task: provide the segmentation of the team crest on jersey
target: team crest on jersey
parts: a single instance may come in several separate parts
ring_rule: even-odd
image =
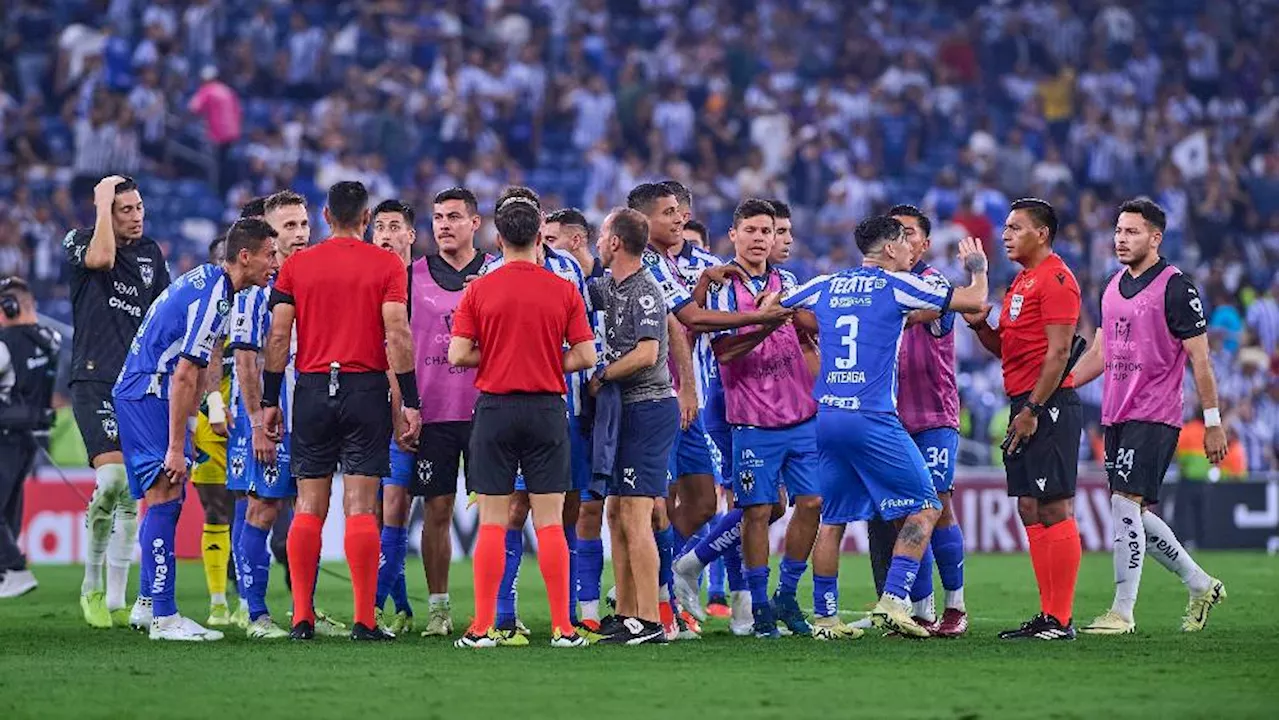
[[[264,484],[268,487],[274,487],[279,479],[279,468],[277,463],[273,463],[266,466],[263,471],[263,478]]]
[[[1024,296],[1020,294],[1015,294],[1010,298],[1009,314],[1010,320],[1016,320],[1021,312],[1024,300]]]
[[[649,295],[643,295],[637,298],[641,307],[647,312],[653,310],[655,306],[655,301],[653,297]]]
[[[140,274],[144,285],[149,288],[153,285],[154,279],[154,267],[149,264],[140,264],[139,267]]]
[[[433,465],[430,460],[422,459],[417,462],[416,472],[419,484],[424,485],[430,484],[433,478]]]
[[[755,481],[754,472],[748,469],[740,472],[739,476],[739,480],[744,492],[749,493],[752,491]]]
[[[1130,340],[1131,328],[1131,322],[1129,318],[1125,317],[1119,317],[1115,323],[1116,338],[1123,342],[1127,342]]]
[[[224,298],[219,300],[217,306],[217,310],[219,314],[224,316],[229,313],[230,307],[230,302]]]
[[[244,458],[240,455],[236,455],[231,458],[229,468],[232,474],[237,477],[242,476],[245,468]]]
[[[118,441],[119,435],[117,422],[114,417],[107,417],[102,420],[102,428],[105,436],[112,442]]]

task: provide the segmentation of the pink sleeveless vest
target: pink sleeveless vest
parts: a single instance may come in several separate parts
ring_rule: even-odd
[[[721,376],[724,389],[727,421],[731,424],[770,428],[787,427],[807,420],[817,413],[817,405],[812,396],[814,379],[809,371],[794,327],[789,324],[776,330],[749,353],[727,364],[721,362]],[[730,282],[740,311],[746,312],[756,309],[754,297],[745,283],[735,278]],[[769,293],[781,290],[781,276],[775,269],[769,273],[766,289]],[[747,333],[757,329],[749,326],[739,332]]]
[[[453,368],[447,361],[447,351],[450,340],[452,316],[463,295],[462,291],[452,292],[441,288],[432,277],[425,257],[413,262],[413,285],[410,289],[411,307],[410,327],[413,340],[417,381],[421,402],[422,423],[434,423],[471,420],[478,392],[474,385],[476,369]]]
[[[955,368],[955,334],[953,330],[938,338],[930,331],[935,323],[913,325],[904,330],[899,355],[898,413],[905,428],[911,435],[934,428],[959,428],[959,401]],[[937,274],[935,269],[927,267],[921,275],[926,276]]]
[[[1170,279],[1180,271],[1170,265],[1155,280],[1132,299],[1125,299],[1118,290],[1121,274],[1117,272],[1104,293],[1102,307],[1104,354],[1104,375],[1102,425],[1110,426],[1132,420],[1154,422],[1181,428],[1183,417],[1182,391],[1187,355],[1181,341],[1169,332],[1165,315],[1165,292]]]

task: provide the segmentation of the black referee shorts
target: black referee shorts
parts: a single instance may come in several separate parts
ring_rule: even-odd
[[[1060,389],[1050,397],[1038,419],[1037,430],[1016,455],[1004,455],[1009,496],[1034,498],[1043,502],[1072,497],[1076,494],[1079,451],[1083,426],[1083,410],[1077,394],[1073,389]],[[1012,398],[1010,420],[1025,406],[1029,393]]]
[[[1115,492],[1142,496],[1144,504],[1154,504],[1158,502],[1165,475],[1176,452],[1180,432],[1179,428],[1161,423],[1140,421],[1129,421],[1106,427],[1104,433],[1104,458],[1110,489]]]
[[[336,393],[330,396],[328,373],[299,373],[296,383],[292,415],[291,456],[293,476],[298,479],[327,477],[340,466],[344,474],[381,478],[390,475],[390,456],[388,438],[393,433],[388,379],[384,373],[340,373]]]
[[[467,479],[470,490],[482,495],[508,495],[514,493],[517,470],[522,472],[528,492],[534,494],[564,493],[572,487],[567,410],[563,396],[556,394],[525,394],[503,395],[483,394],[477,399],[472,423],[470,443],[470,468]]]
[[[87,451],[87,455],[90,460],[105,453],[121,451],[118,423],[113,402],[112,383],[92,381],[76,381],[69,386],[73,414]]]

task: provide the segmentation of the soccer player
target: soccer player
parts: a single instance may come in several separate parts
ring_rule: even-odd
[[[313,596],[321,549],[321,529],[328,512],[333,472],[340,463],[344,472],[345,553],[351,574],[355,615],[350,638],[359,641],[387,641],[396,637],[376,624],[375,602],[380,538],[375,513],[381,478],[391,474],[387,442],[394,428],[403,430],[399,439],[405,450],[416,444],[420,429],[419,404],[407,317],[407,276],[399,260],[361,240],[370,221],[367,190],[359,182],[340,182],[331,187],[323,215],[334,236],[317,246],[291,256],[282,267],[271,293],[272,315],[263,371],[262,416],[268,441],[281,442],[286,419],[279,403],[297,320],[296,385],[293,398],[290,459],[299,497],[288,540],[293,608],[291,638],[310,641],[317,631]],[[403,423],[392,422],[388,365],[400,389]]]
[[[227,409],[230,398],[230,385],[234,367],[234,353],[225,344],[219,352],[221,375],[218,390],[206,395],[198,413],[193,443],[197,454],[196,464],[190,476],[199,496],[205,517],[201,540],[202,557],[207,587],[210,594],[210,612],[206,624],[212,627],[225,627],[233,622],[226,595],[229,562],[232,550],[230,523],[234,500],[227,488]],[[226,238],[223,234],[210,243],[208,259],[209,264],[219,265],[225,260]]]
[[[510,197],[497,207],[494,221],[503,245],[504,264],[470,284],[456,310],[448,355],[451,366],[477,367],[476,384],[481,394],[476,402],[470,446],[471,468],[467,482],[479,496],[480,524],[474,555],[476,613],[470,628],[455,644],[461,648],[495,647],[500,639],[495,628],[497,597],[505,563],[502,539],[509,518],[517,468],[523,475],[538,539],[538,560],[547,589],[553,628],[552,647],[583,647],[587,641],[578,635],[570,620],[569,553],[563,523],[564,494],[572,488],[567,414],[561,395],[567,391],[564,374],[592,368],[596,359],[594,335],[588,323],[585,306],[578,291],[538,267],[538,249],[542,219],[538,206],[526,197]]]
[[[160,247],[144,234],[145,207],[138,188],[132,179],[114,175],[102,179],[94,188],[95,226],[69,231],[62,242],[71,271],[70,288],[74,327],[86,330],[73,335],[70,393],[74,415],[95,473],[95,490],[85,513],[88,553],[80,600],[84,621],[96,628],[131,625],[143,630],[151,625],[150,600],[146,588],[141,588],[132,613],[125,610],[129,566],[137,541],[137,504],[130,494],[112,391],[132,341],[147,310],[169,285],[170,277]],[[104,560],[106,567],[105,594],[103,580]]]
[[[174,541],[192,453],[188,422],[196,414],[203,369],[208,365],[223,334],[234,293],[252,285],[264,286],[279,267],[274,230],[261,220],[242,220],[233,225],[227,235],[226,260],[220,265],[204,264],[183,275],[152,304],[134,339],[113,392],[131,493],[135,499],[146,499],[148,506],[142,521],[141,544],[143,551],[142,582],[149,588],[153,607],[150,636],[154,640],[204,641],[222,639],[222,632],[209,630],[179,614],[175,600],[176,572]]]
[[[716,335],[712,345],[721,368],[727,419],[733,427],[734,495],[737,506],[744,510],[741,533],[746,580],[750,590],[756,637],[777,638],[779,620],[790,634],[812,634],[795,598],[798,581],[805,571],[819,525],[822,502],[819,485],[816,422],[817,405],[811,396],[813,381],[798,337],[792,325],[775,323],[747,331],[725,331]],[[776,296],[785,290],[781,273],[768,266],[775,242],[775,210],[769,201],[748,198],[735,209],[730,237],[736,251],[734,262],[747,272],[746,283],[733,276],[710,298],[713,309],[732,311],[756,307],[756,298]],[[779,492],[783,487],[795,510],[787,528],[779,585],[771,603],[769,593],[769,526]]]
[[[1224,584],[1201,569],[1164,521],[1145,508],[1158,501],[1163,479],[1175,452],[1183,419],[1183,376],[1189,358],[1205,420],[1205,454],[1215,465],[1225,458],[1227,444],[1219,411],[1215,377],[1209,357],[1206,320],[1200,295],[1189,278],[1158,255],[1167,218],[1162,207],[1142,196],[1120,205],[1114,237],[1117,258],[1124,267],[1108,282],[1102,296],[1102,323],[1092,348],[1081,360],[1075,373],[1078,386],[1103,375],[1103,424],[1105,428],[1105,462],[1110,486],[1114,538],[1113,561],[1116,588],[1112,607],[1081,630],[1090,634],[1123,634],[1135,632],[1134,612],[1145,554],[1150,553],[1167,569],[1178,575],[1190,593],[1182,630],[1190,633],[1204,629],[1210,610],[1227,598]]]
[[[278,442],[271,442],[261,411],[262,381],[260,356],[271,327],[272,316],[268,308],[271,286],[248,289],[236,295],[229,340],[235,355],[236,397],[233,403],[233,426],[230,443],[228,487],[243,496],[244,513],[238,533],[234,531],[237,565],[245,607],[243,626],[248,637],[256,639],[278,639],[289,635],[273,620],[266,602],[270,564],[269,535],[297,493],[290,457],[293,399],[292,385],[285,385],[280,398],[285,420],[284,437]],[[264,220],[277,232],[277,245],[282,262],[307,246],[310,239],[310,227],[305,198],[291,191],[282,191],[263,199]],[[332,636],[343,635],[345,628],[330,621],[317,622],[317,632]],[[294,346],[290,346],[287,373],[292,377]]]
[[[897,415],[898,348],[906,316],[914,310],[975,311],[985,304],[987,291],[986,259],[978,242],[962,240],[959,253],[973,276],[972,285],[957,290],[936,280],[910,274],[912,252],[899,221],[885,215],[864,220],[855,230],[855,240],[864,257],[863,267],[808,281],[782,301],[784,307],[809,308],[816,317],[821,347],[821,368],[813,392],[818,404],[818,442],[824,487],[822,521],[826,525],[841,525],[876,514],[901,523],[884,592],[871,615],[876,626],[910,636],[928,637],[928,631],[912,619],[908,596],[941,506],[921,453],[904,429]],[[815,596],[838,605],[834,570],[815,566]]]
[[[1005,465],[1009,495],[1018,497],[1018,513],[1027,533],[1033,567],[1040,593],[1041,612],[1018,628],[1000,633],[1002,639],[1074,640],[1076,633],[1071,621],[1075,588],[1081,557],[1081,543],[1074,513],[1078,455],[1083,422],[1082,410],[1071,375],[1064,376],[1080,311],[1080,290],[1073,273],[1051,247],[1059,224],[1053,206],[1040,199],[1026,198],[1012,202],[1002,235],[1008,258],[1023,266],[1006,293],[997,328],[989,327],[984,310],[966,314],[965,318],[986,350],[1001,358],[1005,390],[1011,405]]]
[[[937,314],[922,312],[913,318],[904,332],[899,357],[898,409],[902,423],[924,457],[942,506],[910,597],[915,604],[913,616],[938,637],[956,637],[967,631],[967,617],[963,597],[964,544],[961,529],[955,518],[952,499],[959,438],[959,398],[955,375],[954,312]],[[911,247],[912,274],[947,281],[942,274],[923,261],[931,245],[929,218],[915,206],[899,205],[890,209],[889,214],[903,225],[906,240]],[[945,592],[945,607],[942,619],[937,621],[933,604],[933,565],[936,560]]]

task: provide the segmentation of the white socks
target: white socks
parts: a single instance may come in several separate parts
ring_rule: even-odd
[[[1142,515],[1143,527],[1146,533],[1147,551],[1165,568],[1178,575],[1191,593],[1203,593],[1209,589],[1211,582],[1209,577],[1195,562],[1183,547],[1167,524],[1153,513],[1147,512]]]
[[[124,608],[130,566],[138,541],[138,502],[129,495],[127,487],[118,496],[117,504],[114,511],[114,525],[107,549],[107,566],[106,605],[109,610]]]
[[[944,590],[945,604],[945,608],[959,610],[957,611],[966,612],[963,587],[953,591],[949,590]]]
[[[934,596],[932,594],[921,600],[912,602],[912,613],[914,617],[919,617],[929,622],[933,622],[937,620]]]
[[[429,595],[429,608],[445,607],[449,607],[450,603],[450,597],[448,593],[433,593]]]
[[[109,540],[112,534],[113,511],[122,496],[128,498],[128,487],[125,467],[120,464],[105,464],[95,470],[95,490],[86,510],[85,522],[88,538],[88,550],[84,577],[81,591],[81,595],[103,590],[103,570]]]
[[[1143,513],[1140,504],[1118,494],[1112,494],[1110,498],[1114,537],[1113,559],[1116,588],[1112,607],[1113,611],[1128,620],[1132,620],[1140,583],[1146,546],[1146,537],[1143,527]]]
[[[592,601],[580,601],[579,606],[579,613],[582,619],[586,619],[599,621],[599,600]]]

